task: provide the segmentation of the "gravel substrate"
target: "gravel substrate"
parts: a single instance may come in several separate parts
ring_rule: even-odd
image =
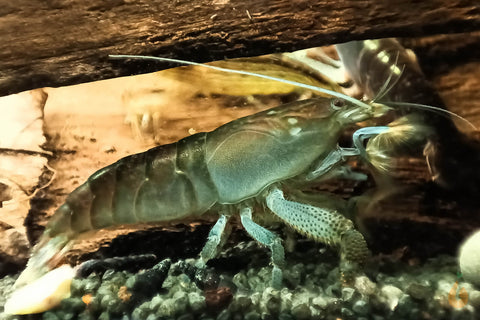
[[[269,287],[271,270],[266,250],[258,248],[253,242],[240,245],[224,253],[222,258],[212,263],[214,269],[220,276],[219,288],[200,290],[192,277],[174,270],[170,269],[162,288],[150,293],[132,290],[139,276],[128,272],[108,270],[102,274],[92,274],[84,279],[75,279],[72,284],[72,296],[64,301],[57,309],[38,315],[39,319],[51,320],[64,319],[136,319],[179,319],[183,320],[198,319],[249,319],[361,319],[474,319],[478,317],[476,309],[480,307],[480,292],[471,285],[462,281],[457,275],[458,269],[455,256],[440,256],[421,263],[416,260],[405,262],[390,256],[373,256],[363,275],[357,276],[353,284],[346,286],[339,280],[338,259],[333,252],[307,241],[301,245],[303,249],[287,255],[287,262],[284,271],[284,288],[278,291]],[[448,294],[457,280],[459,289],[464,287],[468,294],[468,304],[458,309],[453,308],[449,303]],[[0,312],[14,280],[12,277],[0,279]],[[2,313],[0,319],[25,319],[20,316],[9,316]],[[81,298],[91,298],[87,306]],[[232,271],[235,265],[247,267]],[[234,260],[231,266],[227,266],[229,257]]]

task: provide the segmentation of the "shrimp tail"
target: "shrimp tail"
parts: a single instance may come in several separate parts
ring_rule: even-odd
[[[5,314],[14,314],[18,315],[44,312],[58,305],[64,299],[70,297],[70,285],[77,271],[69,265],[64,265],[57,267],[62,260],[65,254],[70,248],[73,242],[72,238],[65,234],[59,234],[52,237],[45,233],[40,240],[34,247],[30,258],[25,269],[20,275],[13,287],[15,289],[12,294],[5,303],[4,310]]]
[[[80,214],[80,219],[76,217],[79,212],[86,214],[87,210],[77,210],[68,204],[68,197],[67,202],[58,208],[47,224],[43,234],[32,250],[31,255],[26,267],[15,283],[15,287],[18,288],[35,281],[56,267],[62,262],[65,255],[71,247],[78,236],[79,232],[86,231],[87,228],[80,228],[82,227],[77,220],[91,220]],[[78,206],[85,205],[85,202],[80,202]],[[77,214],[72,214],[76,210]],[[70,194],[69,198],[74,197]],[[82,191],[86,188],[80,188]]]
[[[51,237],[45,234],[34,247],[30,258],[24,271],[20,275],[15,284],[15,288],[19,288],[35,281],[55,268],[63,259],[67,251],[71,248],[73,241],[67,234],[61,234]]]

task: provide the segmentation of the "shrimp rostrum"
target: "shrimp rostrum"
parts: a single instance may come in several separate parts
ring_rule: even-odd
[[[226,225],[233,216],[237,216],[246,232],[258,242],[270,250],[273,268],[271,286],[281,288],[284,253],[281,238],[260,224],[264,221],[280,221],[308,237],[338,248],[341,259],[341,269],[352,270],[363,264],[369,252],[363,236],[355,229],[353,223],[337,211],[288,200],[287,186],[322,181],[338,175],[353,177],[345,162],[351,157],[365,157],[363,140],[382,131],[385,127],[368,127],[360,129],[353,136],[355,148],[342,148],[338,146],[339,138],[349,126],[384,114],[388,108],[384,105],[362,102],[338,93],[342,98],[318,98],[290,103],[230,122],[211,132],[195,134],[172,144],[155,147],[145,152],[128,156],[96,172],[68,196],[64,204],[56,210],[39,242],[34,248],[27,266],[16,282],[17,287],[34,281],[49,272],[76,239],[86,232],[115,225],[152,222],[167,224],[201,218],[203,215],[218,212],[219,217],[211,230],[197,263],[201,266],[216,255],[223,240]],[[19,308],[11,313],[24,312]]]

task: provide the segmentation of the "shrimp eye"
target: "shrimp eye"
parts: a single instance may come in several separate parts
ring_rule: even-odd
[[[334,110],[338,110],[345,106],[346,104],[344,100],[336,98],[331,101],[331,106]]]

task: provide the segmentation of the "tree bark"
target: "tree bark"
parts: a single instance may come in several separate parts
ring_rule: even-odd
[[[275,0],[189,0],[167,1],[143,0],[136,1],[122,0],[58,0],[40,1],[20,0],[13,3],[6,0],[0,0],[0,23],[2,31],[2,40],[0,44],[0,95],[8,94],[45,86],[62,86],[163,69],[170,66],[135,62],[129,63],[109,61],[108,54],[129,54],[152,55],[205,62],[214,60],[289,51],[358,39],[406,36],[421,36],[431,34],[474,31],[480,28],[480,5],[477,0],[385,1],[347,0],[343,1]]]

